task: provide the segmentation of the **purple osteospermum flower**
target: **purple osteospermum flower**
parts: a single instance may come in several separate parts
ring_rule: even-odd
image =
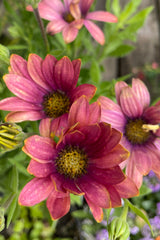
[[[11,66],[9,70],[9,74],[4,75],[4,80],[10,91],[14,93],[16,97],[7,98],[0,101],[0,110],[13,111],[6,116],[6,121],[17,122],[21,122],[27,120],[33,121],[47,118],[51,120],[56,133],[59,134],[61,128],[65,127],[67,123],[68,113],[72,103],[82,95],[86,95],[88,99],[92,98],[96,90],[96,87],[90,84],[83,84],[77,87],[76,87],[79,75],[81,62],[80,59],[74,60],[71,62],[68,57],[64,57],[58,61],[53,55],[47,55],[44,60],[36,54],[29,54],[28,62],[18,55],[12,55],[10,61]]]
[[[113,128],[108,124],[102,123],[97,123],[100,117],[100,106],[95,103],[90,105],[84,96],[78,99],[71,107],[68,119],[70,128],[60,138],[57,144],[51,138],[47,137],[48,132],[46,123],[40,127],[40,131],[43,136],[32,136],[25,140],[25,144],[23,151],[32,158],[27,170],[35,176],[23,189],[19,197],[19,204],[27,206],[31,206],[47,199],[47,206],[53,219],[57,219],[65,215],[70,210],[70,193],[84,196],[90,208],[95,219],[99,222],[103,220],[103,213],[102,208],[107,208],[116,207],[121,205],[121,198],[127,198],[132,197],[138,194],[138,190],[134,183],[129,178],[125,176],[118,164],[128,158],[128,151],[119,144],[121,137],[121,133]],[[47,133],[43,130],[46,128]]]
[[[151,169],[158,175],[160,172],[160,139],[158,138],[160,135],[160,130],[156,130],[160,127],[156,124],[160,124],[160,104],[158,103],[154,106],[149,107],[150,101],[150,96],[148,90],[145,85],[141,80],[137,79],[133,79],[132,83],[132,87],[128,86],[125,82],[120,82],[116,83],[115,89],[117,102],[118,104],[115,103],[111,100],[105,97],[100,97],[99,100],[102,106],[102,115],[101,120],[110,123],[115,128],[123,133],[123,137],[121,142],[123,146],[127,148],[130,153],[130,157],[128,159],[125,163],[126,167],[126,174],[131,177],[139,188],[142,183],[142,176],[148,174]]]
[[[94,0],[64,0],[64,4],[59,0],[42,0],[38,6],[39,12],[41,17],[50,21],[51,21],[47,26],[47,32],[53,35],[57,33],[62,31],[63,37],[66,43],[70,43],[70,42],[74,41],[78,33],[78,31],[84,24],[94,39],[98,42],[103,45],[105,41],[104,35],[100,28],[91,21],[89,20],[94,20],[106,22],[117,22],[117,18],[112,14],[108,12],[102,11],[88,12]],[[28,5],[27,10],[32,11],[32,7]]]

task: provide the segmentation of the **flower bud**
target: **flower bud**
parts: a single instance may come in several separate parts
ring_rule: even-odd
[[[26,4],[29,5],[31,5],[34,9],[38,8],[38,3],[39,5],[40,0],[26,0]]]
[[[5,225],[4,211],[4,209],[2,208],[0,208],[0,232],[4,229]]]
[[[109,239],[114,240],[127,240],[128,236],[129,238],[130,232],[129,226],[128,224],[124,219],[116,217],[116,219],[115,217],[111,223],[110,223],[108,231],[109,231]]]
[[[24,139],[25,134],[23,132],[20,126],[17,125],[13,123],[4,123],[0,124],[0,155],[8,151],[10,151],[16,149],[16,148],[21,146]]]

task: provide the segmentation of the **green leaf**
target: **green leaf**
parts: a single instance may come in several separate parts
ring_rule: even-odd
[[[1,44],[0,45],[0,61],[1,61],[9,65],[9,60],[10,54],[8,48]]]
[[[125,21],[136,11],[142,0],[138,0],[134,1],[136,0],[132,0],[128,2],[129,3],[125,5],[125,7],[120,16],[119,21],[121,23]]]
[[[151,225],[148,218],[142,211],[132,204],[129,200],[125,199],[124,200],[127,204],[129,208],[130,206],[130,208],[134,213],[142,218],[148,225],[149,226],[153,236],[153,233]]]
[[[15,166],[13,166],[12,169],[11,182],[10,186],[11,186],[12,191],[16,193],[18,190],[19,179],[17,167]]]
[[[110,56],[121,57],[126,55],[135,49],[135,47],[130,45],[122,45],[120,46],[112,52],[108,55]]]
[[[120,5],[119,0],[113,0],[112,7],[113,13],[117,16],[119,16],[121,9]]]
[[[81,196],[77,196],[72,194],[70,194],[71,200],[71,204],[77,204],[78,206],[82,206],[82,197]]]
[[[25,49],[29,48],[25,45],[9,45],[8,48],[10,50],[19,50]]]
[[[151,7],[148,7],[144,9],[136,14],[131,18],[127,21],[127,24],[132,24],[139,23],[140,25],[141,26],[142,26],[146,18],[150,13],[153,9],[153,6],[149,6]]]
[[[145,185],[143,184],[140,189],[140,196],[139,197],[150,194],[152,191],[152,190]]]
[[[90,70],[90,74],[91,78],[94,83],[98,83],[100,81],[101,73],[99,65],[97,61],[95,60],[93,60],[91,64]]]
[[[15,196],[7,211],[8,212],[7,221],[7,228],[8,228],[10,224],[15,211],[17,204],[17,202],[18,196]]]

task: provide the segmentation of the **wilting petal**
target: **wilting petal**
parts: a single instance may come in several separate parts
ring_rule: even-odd
[[[93,215],[93,216],[98,223],[102,221],[103,219],[103,209],[98,206],[93,203],[95,202],[91,202],[87,197],[86,195],[85,197],[86,201],[89,206],[90,209]]]
[[[73,42],[77,36],[78,34],[78,29],[74,27],[72,27],[69,25],[64,28],[62,33],[64,41],[66,42],[64,43],[68,43],[66,44]]]
[[[21,76],[20,76],[13,74],[7,74],[4,76],[4,80],[9,90],[15,94],[17,96],[28,102],[35,103],[40,103],[44,100],[43,99],[44,92],[40,91],[40,90],[35,83]]]
[[[85,96],[83,96],[81,97],[73,103],[70,109],[69,115],[68,118],[68,124],[69,126],[73,126],[74,124],[78,122],[82,125],[86,125],[84,124],[88,123],[89,117],[89,104]]]
[[[31,110],[31,111],[35,110],[37,111],[42,109],[41,105],[35,104],[30,103],[23,100],[17,97],[8,97],[10,98],[6,98],[0,101],[0,108],[1,110],[12,111],[27,111]]]
[[[8,116],[5,117],[5,121],[12,122],[16,122],[31,121],[35,121],[40,119],[45,118],[45,114],[43,112],[37,111],[18,111],[16,112],[12,112],[6,115]]]
[[[102,45],[105,43],[105,38],[103,33],[99,27],[95,24],[92,22],[88,20],[85,20],[84,23],[85,26],[95,40]]]
[[[51,194],[49,196],[47,200],[47,207],[50,213],[52,220],[56,220],[62,217],[67,214],[70,209],[70,198],[69,194],[67,194],[55,191],[54,189]]]
[[[50,118],[44,118],[46,119],[42,119],[39,125],[39,131],[41,136],[46,137],[50,137],[51,131],[51,123],[52,119]]]
[[[26,185],[25,186],[22,190],[19,196],[19,204],[21,205],[28,206],[32,206],[38,203],[39,203],[47,198],[51,191],[53,187],[52,180],[51,182],[50,178],[34,178]]]
[[[99,183],[106,186],[111,185],[117,184],[123,181],[124,181],[125,177],[126,177],[122,171],[119,166],[111,167],[113,168],[101,169],[97,168],[93,166],[89,166],[89,175]]]
[[[126,87],[122,89],[120,97],[120,103],[122,110],[124,113],[126,115],[131,118],[138,117],[140,117],[141,116],[143,111],[143,107],[141,103],[138,99],[136,95],[135,95],[133,91],[130,87]]]
[[[56,19],[48,23],[46,30],[47,32],[48,33],[52,35],[53,35],[62,31],[68,24],[62,19]]]
[[[74,101],[76,100],[83,95],[85,95],[87,99],[88,100],[89,100],[93,97],[95,93],[97,88],[93,85],[89,84],[83,84],[81,85],[80,85],[71,91],[73,92],[70,93],[71,96],[71,100]]]
[[[124,82],[124,81],[120,81],[116,83],[115,86],[116,99],[118,104],[120,104],[120,95],[123,88],[128,86],[127,83]]]
[[[86,14],[90,8],[94,0],[89,0],[85,1],[80,1],[80,6],[82,14],[86,15]]]
[[[65,92],[67,91],[71,91],[71,90],[73,87],[75,79],[74,78],[74,70],[73,65],[69,58],[65,56],[56,63],[55,68],[55,72],[54,74],[55,78],[55,82],[58,88],[59,89]]]
[[[85,192],[85,196],[90,200],[88,201],[94,202],[94,204],[98,206],[103,208],[107,208],[111,207],[111,204],[109,194],[105,187],[92,179],[89,177],[84,177],[80,179],[77,179],[77,184],[82,191],[83,192]],[[95,196],[95,192],[96,194],[96,199]]]
[[[28,70],[30,75],[34,81],[36,83],[44,89],[49,91],[53,90],[52,89],[47,83],[43,75],[42,70],[42,60],[43,62],[42,58],[37,55],[32,53],[32,54],[29,55],[28,62]]]
[[[113,208],[122,206],[121,205],[121,198],[115,187],[110,185],[111,186],[107,186],[107,189],[110,195],[111,203],[111,207]]]
[[[118,21],[117,17],[112,14],[108,12],[102,11],[95,11],[93,12],[89,12],[86,17],[86,19],[97,20],[97,21],[110,22],[116,22]]]
[[[126,179],[120,183],[115,185],[114,186],[116,190],[119,194],[121,198],[129,198],[139,195],[139,193],[138,189],[135,184],[133,180],[128,177],[126,177]]]
[[[133,161],[134,161],[136,167],[139,172],[143,175],[147,175],[151,169],[152,163],[152,159],[150,155],[150,151],[147,148],[143,147],[145,148],[139,147],[134,147],[132,150],[131,158],[135,160],[130,160]]]
[[[40,178],[44,178],[48,176],[54,172],[55,170],[55,166],[52,162],[50,163],[40,163],[36,161],[33,159],[32,158],[28,166],[27,171],[31,174],[32,174],[36,177]]]
[[[30,156],[34,159],[39,159],[46,160],[46,163],[49,160],[53,161],[52,160],[54,159],[56,152],[55,147],[55,143],[52,139],[45,137],[43,137],[36,135],[30,137],[25,140],[25,148],[29,155]]]
[[[27,61],[20,56],[15,54],[12,54],[10,58],[11,70],[12,68],[13,73],[24,77],[28,79],[32,80],[28,72],[27,67]]]
[[[134,79],[133,77],[132,84],[132,88],[134,92],[143,106],[143,110],[144,109],[149,106],[150,102],[150,95],[148,90],[144,83],[139,79]]]
[[[138,189],[140,188],[142,184],[143,176],[137,169],[135,165],[134,159],[133,159],[131,155],[130,158],[128,161],[126,168],[126,175],[132,179],[136,185]],[[131,154],[132,156],[132,151]]]
[[[56,86],[54,82],[54,67],[57,61],[57,60],[54,56],[50,55],[47,55],[43,61],[42,64],[42,72],[45,79],[51,87],[55,90],[56,88]]]
[[[107,155],[106,156],[94,159],[94,158],[90,160],[90,164],[92,164],[97,167],[100,168],[111,168],[118,165],[122,162],[125,161],[128,157],[129,156],[129,152],[125,150],[122,146],[118,144],[111,152],[107,153]]]

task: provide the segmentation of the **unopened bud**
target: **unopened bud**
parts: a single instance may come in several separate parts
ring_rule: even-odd
[[[26,0],[26,4],[29,5],[31,5],[34,9],[38,8],[38,3],[39,5],[40,0]]]
[[[4,209],[2,208],[0,208],[0,232],[4,229],[5,225],[4,211]]]
[[[109,231],[109,239],[114,240],[127,240],[128,236],[129,238],[130,232],[130,231],[128,223],[123,219],[116,217],[116,219],[115,217],[111,223],[110,223],[108,231]]]
[[[24,139],[25,134],[24,133],[21,128],[21,127],[13,123],[2,123],[4,124],[0,124],[0,154],[2,154],[9,151],[13,150],[21,146]]]

